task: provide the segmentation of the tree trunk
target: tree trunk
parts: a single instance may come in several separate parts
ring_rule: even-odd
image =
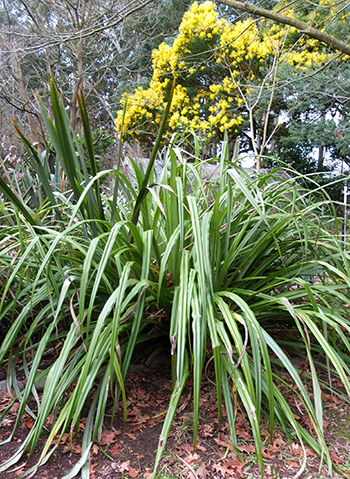
[[[318,172],[322,172],[323,171],[324,163],[324,146],[322,146],[318,148],[318,153],[317,170]]]

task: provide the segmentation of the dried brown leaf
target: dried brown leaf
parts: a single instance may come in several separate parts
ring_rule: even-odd
[[[140,471],[132,467],[129,467],[128,473],[131,478],[135,478],[139,476]]]
[[[121,472],[128,471],[129,469],[130,464],[130,460],[126,461],[121,464],[119,468],[119,472]]]
[[[109,451],[112,456],[115,456],[119,454],[121,450],[121,448],[119,444],[117,443],[115,443]]]
[[[208,475],[208,471],[205,466],[200,466],[196,472],[199,479],[206,479]]]
[[[199,455],[196,452],[194,455],[190,454],[184,458],[184,459],[188,465],[189,463],[190,465],[195,464],[201,459]]]
[[[105,446],[103,445],[108,445],[113,444],[117,439],[118,434],[119,436],[120,431],[109,430],[109,431],[104,430],[102,433],[100,443],[100,445]]]

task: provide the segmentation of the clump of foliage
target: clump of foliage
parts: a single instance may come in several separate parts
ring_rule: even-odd
[[[89,456],[93,441],[98,441],[104,426],[111,423],[105,416],[107,397],[113,396],[116,404],[121,403],[126,417],[127,405],[124,382],[136,346],[165,337],[172,348],[173,391],[160,437],[155,463],[155,470],[162,455],[181,394],[190,373],[193,377],[194,443],[197,436],[199,400],[203,370],[207,361],[213,358],[219,417],[224,400],[233,444],[237,444],[235,429],[237,397],[245,411],[254,435],[257,460],[263,473],[260,427],[262,417],[267,417],[272,432],[277,421],[287,431],[291,429],[301,443],[307,442],[332,468],[330,453],[324,439],[321,384],[316,369],[316,362],[327,370],[330,378],[338,376],[349,394],[350,321],[347,306],[350,283],[349,254],[343,250],[331,204],[326,200],[316,202],[292,180],[279,177],[277,170],[252,178],[229,160],[227,140],[223,142],[220,163],[220,179],[214,184],[203,183],[197,138],[193,145],[198,158],[190,165],[178,147],[159,149],[171,105],[172,89],[148,168],[144,176],[135,163],[136,187],[119,170],[97,172],[93,146],[84,101],[79,102],[92,176],[86,169],[86,159],[67,117],[63,104],[52,83],[53,121],[41,105],[43,117],[56,152],[56,168],[62,172],[62,187],[58,192],[50,182],[47,167],[29,141],[21,136],[45,194],[45,200],[35,212],[16,196],[0,178],[0,188],[7,201],[0,205],[1,276],[8,279],[1,287],[0,319],[11,325],[0,349],[1,367],[6,367],[20,405],[11,440],[25,411],[34,418],[34,424],[22,445],[0,468],[3,472],[36,448],[48,416],[52,413],[52,423],[35,469],[52,455],[66,430],[76,433],[85,405],[90,404],[82,442],[82,457],[74,470],[75,475],[82,469],[82,479],[89,478]],[[295,420],[291,406],[281,392],[281,369],[290,375],[289,387],[297,392],[314,427],[313,436]],[[312,390],[308,389],[288,353],[290,345],[308,364]],[[22,363],[27,378],[24,390],[19,392],[14,379],[17,362]],[[153,165],[158,153],[164,159],[164,171],[156,184],[153,178]],[[106,174],[115,175],[114,191],[103,191],[99,186],[99,179]],[[161,323],[146,312],[163,308],[169,319]],[[53,357],[52,365],[37,377],[38,366],[46,356]],[[41,400],[36,394],[35,383],[46,376],[45,388]],[[30,409],[28,402],[33,393],[38,409]],[[275,333],[282,327],[289,333],[284,336]],[[12,403],[0,417],[6,418]]]

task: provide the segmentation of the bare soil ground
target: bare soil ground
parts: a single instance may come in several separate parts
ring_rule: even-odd
[[[253,479],[261,477],[256,463],[254,443],[249,423],[243,411],[238,407],[237,426],[238,449],[241,454],[240,459],[229,444],[229,430],[224,410],[222,424],[218,420],[215,388],[210,377],[206,377],[203,382],[200,405],[199,435],[195,451],[193,451],[193,439],[192,389],[190,380],[181,400],[162,461],[158,470],[158,479],[223,479],[227,478],[244,479]],[[90,470],[92,479],[150,478],[163,420],[166,412],[172,388],[169,368],[163,365],[157,370],[145,370],[129,375],[126,382],[128,402],[128,421],[123,424],[121,411],[112,422],[111,413],[114,404],[109,400],[105,426],[100,443],[95,443],[92,448]],[[302,448],[296,439],[287,439],[281,431],[275,432],[271,442],[267,425],[262,424],[263,435],[264,477],[268,479],[292,479],[299,471],[304,457]],[[334,463],[345,470],[345,477],[350,477],[350,405],[342,398],[325,394],[325,432]],[[39,468],[32,477],[36,479],[61,479],[80,458],[81,446],[81,435],[86,419],[82,418],[79,434],[73,440],[68,433],[48,462]],[[327,479],[331,477],[340,478],[339,472],[335,472],[331,475],[325,466],[320,466],[320,460],[312,450],[306,449],[307,463],[301,477],[305,479]],[[0,464],[8,459],[23,442],[32,425],[31,417],[26,415],[17,430],[12,441],[0,447]],[[22,459],[0,475],[1,479],[17,479],[35,464],[40,454],[39,446],[27,462]],[[12,431],[18,409],[16,403],[0,429],[0,441],[6,439]],[[295,398],[291,398],[295,405],[295,415],[302,424],[311,430],[311,423],[307,415],[303,414],[302,407]],[[9,401],[9,396],[3,395],[0,401],[0,408],[4,409]],[[45,439],[44,430],[41,446]]]

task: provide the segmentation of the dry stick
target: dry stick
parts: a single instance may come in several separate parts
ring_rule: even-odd
[[[197,479],[199,479],[196,473],[192,467],[183,459],[178,455],[176,455],[177,458],[181,460],[184,464],[192,473],[195,477]]]
[[[5,163],[1,156],[0,157],[0,163],[2,167],[2,171],[3,170],[6,177],[9,183],[9,185],[14,191],[14,188],[10,177],[7,169],[5,165]]]
[[[292,425],[292,426],[295,431],[298,438],[301,446],[303,450],[303,461],[299,470],[294,476],[293,479],[296,479],[300,477],[303,473],[306,467],[307,457],[306,450],[303,442],[296,427],[295,426],[293,422]]]

